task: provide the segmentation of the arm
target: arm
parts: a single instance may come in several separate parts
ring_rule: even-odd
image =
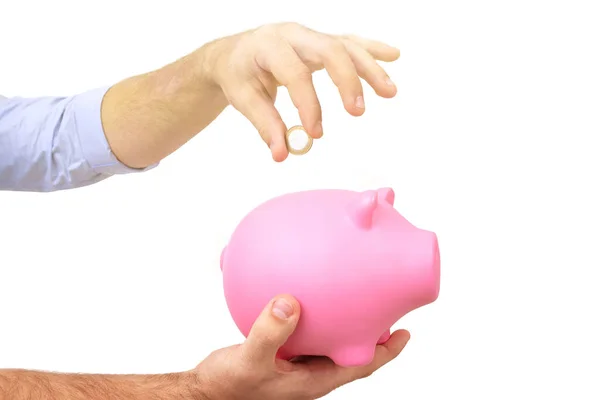
[[[14,98],[0,100],[0,190],[40,191],[45,192],[87,186],[117,174],[145,171],[155,166],[165,157],[184,144],[217,117],[228,104],[220,90],[206,79],[207,75],[201,70],[203,51],[198,51],[156,71],[126,79],[109,88],[100,88],[68,97]]]
[[[279,400],[286,399],[313,400],[324,396],[342,385],[367,377],[397,357],[408,342],[410,335],[407,331],[401,330],[394,332],[386,343],[376,346],[372,363],[361,367],[343,368],[336,365],[328,358],[310,357],[292,362],[276,358],[279,348],[285,344],[296,328],[301,312],[300,305],[296,299],[287,294],[271,299],[255,321],[244,343],[215,351],[191,371],[159,375],[108,375],[48,373],[22,370],[0,370],[0,400],[205,400]]]
[[[209,44],[175,62],[155,71],[129,78],[114,85],[106,94],[102,107],[102,121],[107,139],[113,152],[120,161],[132,168],[144,168],[157,163],[182,146],[212,122],[229,104],[221,89],[213,82],[207,60]]]
[[[317,32],[296,24],[268,25],[210,42],[184,57],[160,69],[126,79],[107,89],[98,89],[67,98],[12,99],[0,101],[0,189],[44,191],[72,188],[97,182],[113,174],[147,170],[176,150],[205,128],[230,104],[250,121],[268,146],[275,161],[283,161],[288,154],[285,138],[286,126],[274,105],[278,87],[285,85],[298,112],[302,125],[314,139],[322,136],[321,108],[312,80],[312,73],[324,68],[339,90],[344,108],[353,116],[363,115],[365,107],[361,78],[373,87],[377,95],[388,98],[396,96],[396,88],[378,61],[395,61],[400,51],[383,43],[352,36],[338,36]]]
[[[397,49],[383,43],[354,36],[324,34],[293,23],[267,25],[208,43],[186,56],[158,70],[122,81],[108,91],[102,109],[102,119],[108,141],[118,159],[130,167],[142,168],[157,162],[177,149],[208,125],[230,104],[250,121],[268,146],[275,161],[282,162],[288,154],[285,138],[287,127],[274,105],[279,86],[285,86],[298,112],[301,123],[312,138],[322,137],[321,108],[312,80],[312,73],[324,68],[339,90],[343,105],[347,112],[354,116],[363,115],[365,108],[361,78],[371,85],[379,96],[390,98],[396,95],[396,87],[377,61],[394,62],[400,55]]]
[[[100,181],[114,174],[134,172],[135,170],[120,163],[111,151],[103,131],[100,110],[106,88],[99,88],[69,97],[52,97],[0,99],[0,190],[31,191],[47,192],[84,186]]]
[[[201,400],[205,398],[195,392],[197,378],[191,373],[180,373],[157,375],[103,375],[81,374],[65,374],[18,370],[0,370],[0,400],[47,400],[51,399],[64,400],[171,400],[184,400],[188,399]]]
[[[204,53],[203,49],[156,71],[126,79],[109,88],[99,88],[69,97],[11,98],[0,98],[0,190],[38,191],[43,192],[75,188],[90,185],[114,175],[148,170],[185,143],[217,117],[228,104],[219,88],[206,79],[208,75],[200,69]]]

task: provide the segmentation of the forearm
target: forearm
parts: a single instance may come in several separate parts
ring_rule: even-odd
[[[156,375],[106,375],[84,374],[67,374],[31,371],[25,370],[0,370],[0,400],[117,400],[176,400],[202,400],[203,396],[199,392],[195,375],[191,372]]]
[[[205,47],[158,70],[130,78],[116,84],[107,91],[102,106],[102,122],[107,139],[114,154],[123,163],[134,168],[143,168],[156,163],[176,150],[211,123],[224,109],[228,103],[219,87],[212,82],[206,60]]]

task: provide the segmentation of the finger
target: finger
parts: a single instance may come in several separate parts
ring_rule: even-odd
[[[300,304],[291,296],[287,295],[283,295],[272,299],[259,316],[253,325],[247,338],[242,347],[244,355],[255,364],[273,365],[279,348],[283,346],[296,327],[300,313]]]
[[[331,40],[324,48],[321,54],[325,68],[334,83],[338,88],[344,103],[345,108],[350,114],[356,116],[363,114],[365,106],[364,102],[363,89],[356,68],[351,58],[342,42],[338,40]]]
[[[344,43],[360,77],[364,79],[375,91],[380,96],[389,98],[394,96],[397,90],[396,87],[384,70],[367,51],[351,40],[344,40]]]
[[[387,62],[391,62],[397,60],[400,56],[400,50],[396,48],[381,42],[367,39],[354,35],[346,35],[344,37],[354,42],[360,46],[368,52],[373,57],[377,60]]]
[[[275,161],[280,162],[286,159],[288,152],[285,140],[285,135],[287,128],[275,106],[271,97],[263,90],[255,88],[250,88],[230,97],[232,105],[248,119],[258,131],[261,137],[269,147]]]
[[[345,108],[350,114],[355,116],[362,115],[365,107],[362,86],[354,64],[341,40],[335,37],[310,31],[304,31],[303,33],[291,37],[291,43],[298,52],[312,58],[314,52],[325,68],[328,74],[334,83],[338,88]]]
[[[377,345],[373,362],[367,366],[363,368],[367,373],[372,373],[397,357],[405,347],[410,339],[410,333],[406,330],[399,330],[394,332],[384,344],[378,346]]]
[[[261,67],[272,74],[279,83],[287,88],[293,103],[298,110],[302,125],[310,136],[314,138],[318,138],[322,136],[322,117],[321,108],[312,79],[312,72],[304,63],[289,44],[282,40],[276,47],[274,51],[270,51],[257,60]]]
[[[392,334],[389,340],[384,344],[376,346],[375,354],[372,362],[368,365],[363,367],[343,368],[338,367],[336,372],[337,372],[336,380],[339,386],[351,382],[369,376],[377,370],[397,357],[405,347],[410,338],[410,333],[405,330],[398,330]]]
[[[400,330],[393,333],[386,343],[381,345],[376,346],[375,354],[373,360],[369,365],[362,367],[342,367],[335,364],[331,359],[324,357],[299,357],[294,361],[299,371],[303,373],[302,378],[305,382],[309,382],[316,393],[326,393],[348,383],[368,376],[398,356],[405,346],[410,337],[409,331]]]

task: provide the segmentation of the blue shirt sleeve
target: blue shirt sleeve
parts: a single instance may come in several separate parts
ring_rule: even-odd
[[[101,121],[101,104],[108,87],[103,87],[72,96],[65,97],[11,98],[0,98],[0,190],[48,192],[86,186],[103,180],[113,175],[145,171],[154,167],[155,165],[142,169],[129,168],[120,162],[113,154],[105,136]]]

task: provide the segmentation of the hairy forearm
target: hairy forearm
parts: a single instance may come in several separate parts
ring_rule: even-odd
[[[212,122],[224,109],[228,103],[220,88],[212,81],[210,67],[207,61],[207,45],[196,51],[158,70],[145,74],[129,78],[116,84],[107,91],[102,106],[102,123],[108,141],[115,156],[122,162],[130,167],[141,168],[154,164],[175,151]]]
[[[158,375],[110,375],[88,374],[70,374],[43,372],[23,370],[0,370],[0,400],[124,400],[171,400],[204,399],[198,391],[197,379],[193,373],[178,373]]]

